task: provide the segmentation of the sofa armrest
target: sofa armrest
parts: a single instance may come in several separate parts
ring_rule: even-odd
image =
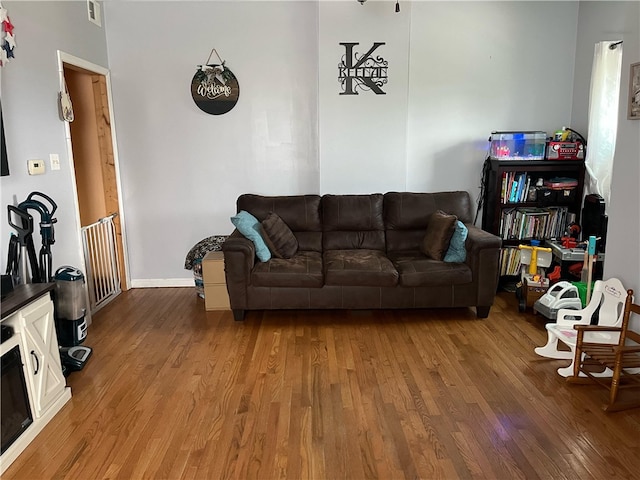
[[[502,241],[500,237],[485,231],[473,225],[467,224],[468,234],[465,245],[467,252],[466,264],[472,269],[473,281],[477,286],[477,305],[487,307],[492,305],[497,289],[499,277],[499,267],[500,252],[502,245]]]
[[[496,248],[500,249],[502,246],[502,242],[501,238],[474,225],[466,224],[468,230],[468,234],[466,242],[466,248],[468,253],[472,253],[473,249],[477,251],[489,248]]]
[[[252,241],[244,237],[236,228],[223,244],[222,249],[224,256],[226,283],[230,301],[230,305],[233,310],[244,310],[247,306],[247,287],[250,283],[250,275],[255,263],[255,247]]]

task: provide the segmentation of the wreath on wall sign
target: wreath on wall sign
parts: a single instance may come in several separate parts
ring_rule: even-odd
[[[206,63],[202,65],[197,65],[197,70],[191,82],[191,95],[197,107],[206,113],[214,115],[225,114],[235,107],[239,97],[239,85],[237,79],[231,70],[226,66],[224,61],[220,58],[215,49],[213,49]],[[220,63],[209,63],[214,52],[218,57]]]

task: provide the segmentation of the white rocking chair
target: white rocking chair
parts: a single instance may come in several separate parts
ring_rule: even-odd
[[[571,365],[557,369],[558,374],[564,377],[572,376],[574,371],[574,356],[577,339],[577,332],[573,325],[589,325],[595,312],[598,311],[598,325],[618,327],[622,324],[626,294],[626,290],[619,279],[612,278],[606,281],[600,280],[596,281],[589,304],[581,310],[561,309],[557,311],[556,323],[547,323],[545,327],[548,335],[548,340],[545,346],[535,348],[535,353],[543,357],[555,359],[572,359]],[[609,343],[618,341],[611,338],[611,334],[589,332],[589,338],[584,340],[595,343]],[[610,377],[614,373],[608,368],[601,372],[594,372],[593,376]],[[570,350],[559,350],[559,341],[568,346]]]

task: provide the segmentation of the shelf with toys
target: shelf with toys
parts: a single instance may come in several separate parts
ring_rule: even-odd
[[[570,128],[556,133],[553,138],[547,138],[545,132],[492,132],[489,157],[485,161],[483,169],[482,226],[484,230],[502,237],[503,249],[501,253],[501,276],[515,276],[519,274],[521,252],[517,245],[535,240],[543,241],[564,237],[567,233],[569,226],[579,221],[585,176],[584,151],[581,140],[570,136]]]

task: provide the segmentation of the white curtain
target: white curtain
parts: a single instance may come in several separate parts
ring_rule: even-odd
[[[617,132],[622,56],[622,44],[617,42],[605,41],[596,44],[593,63],[589,104],[588,143],[586,159],[586,165],[587,175],[585,189],[585,194],[598,194],[603,197],[606,207],[609,207],[611,179]],[[614,48],[610,48],[614,43],[618,43]]]

